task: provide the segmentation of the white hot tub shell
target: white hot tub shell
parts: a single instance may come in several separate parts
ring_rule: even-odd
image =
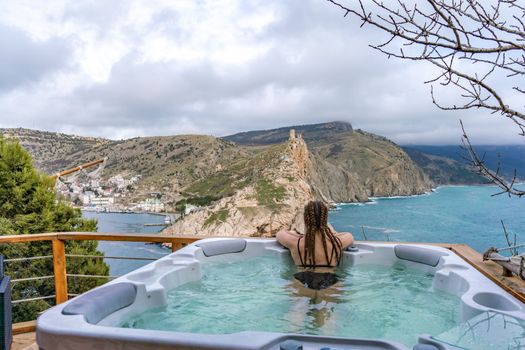
[[[168,291],[187,282],[199,280],[201,276],[201,265],[210,262],[239,260],[271,253],[284,259],[290,253],[273,239],[235,239],[208,239],[199,241],[180,250],[73,299],[50,309],[40,316],[37,322],[37,343],[41,350],[66,350],[179,349],[243,349],[247,350],[264,349],[317,349],[376,349],[409,350],[405,345],[382,339],[375,340],[250,331],[231,334],[199,334],[124,328],[118,327],[123,321],[146,310],[166,304]],[[461,321],[466,321],[485,312],[494,312],[520,320],[525,319],[525,308],[523,304],[496,285],[451,251],[440,247],[417,244],[360,243],[344,253],[344,263],[350,266],[363,263],[389,266],[400,263],[415,269],[433,274],[433,288],[458,296],[461,300],[458,316]],[[419,344],[414,344],[414,349],[445,350],[458,348],[437,341],[428,335],[421,335]]]

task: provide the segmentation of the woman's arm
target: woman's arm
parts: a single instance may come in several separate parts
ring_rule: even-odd
[[[290,231],[283,229],[278,232],[277,231],[276,237],[277,241],[282,245],[288,248],[294,247],[297,243],[297,241],[300,236],[299,234],[293,231]]]
[[[352,234],[349,232],[342,232],[336,234],[336,237],[340,239],[342,246],[343,250],[354,243],[354,239]]]

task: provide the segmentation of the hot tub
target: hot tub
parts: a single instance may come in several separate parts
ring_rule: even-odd
[[[47,311],[37,320],[37,342],[41,350],[124,349],[384,349],[401,350],[416,349],[427,350],[499,348],[502,344],[525,344],[520,335],[525,334],[525,308],[523,304],[497,286],[452,252],[440,247],[415,244],[409,245],[377,243],[362,243],[345,252],[341,272],[343,276],[335,288],[336,302],[330,292],[313,292],[293,283],[290,253],[273,239],[204,239]],[[267,278],[274,278],[283,286],[273,286]],[[232,308],[240,312],[227,321]],[[318,330],[310,326],[319,324],[319,317],[324,319]],[[255,282],[261,284],[256,288],[246,287]],[[242,277],[235,282],[236,272]],[[222,282],[225,290],[219,291]]]

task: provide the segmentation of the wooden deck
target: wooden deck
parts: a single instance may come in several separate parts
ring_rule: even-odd
[[[525,303],[525,281],[515,276],[509,277],[502,276],[502,267],[494,262],[488,261],[483,261],[481,254],[465,244],[450,244],[430,243],[430,245],[440,246],[449,249],[454,252],[491,280],[523,303]],[[35,321],[16,324],[13,328],[13,338],[12,350],[39,350],[36,344],[35,331]],[[404,243],[398,242],[384,242],[387,243]],[[426,243],[418,243],[414,242],[414,244],[428,244]]]
[[[523,303],[525,303],[525,281],[516,276],[506,277],[503,276],[503,268],[499,265],[491,261],[483,261],[482,254],[465,244],[455,244],[450,245],[450,249],[474,267],[484,275]]]
[[[38,347],[36,343],[36,336],[35,332],[29,332],[31,333],[26,333],[14,335],[11,350],[38,350]]]

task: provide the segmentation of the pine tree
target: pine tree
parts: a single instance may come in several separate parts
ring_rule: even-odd
[[[80,210],[72,207],[57,197],[53,179],[35,169],[30,155],[17,142],[0,138],[0,235],[29,234],[51,232],[96,231],[96,221],[83,219]],[[53,275],[53,264],[51,259],[24,260],[5,263],[5,273],[15,279]],[[16,282],[12,286],[13,300],[55,295],[53,278]],[[0,245],[0,253],[6,258],[22,258],[52,255],[51,242],[43,242],[4,244]],[[100,259],[76,259],[70,258],[67,262],[68,273],[107,276],[110,268]],[[54,305],[54,298],[32,301],[15,304],[13,310],[13,321],[18,322],[36,319],[38,313]],[[102,255],[97,249],[98,243],[94,241],[67,241],[66,252],[71,254]],[[107,279],[68,278],[69,293],[78,294],[107,281]]]

